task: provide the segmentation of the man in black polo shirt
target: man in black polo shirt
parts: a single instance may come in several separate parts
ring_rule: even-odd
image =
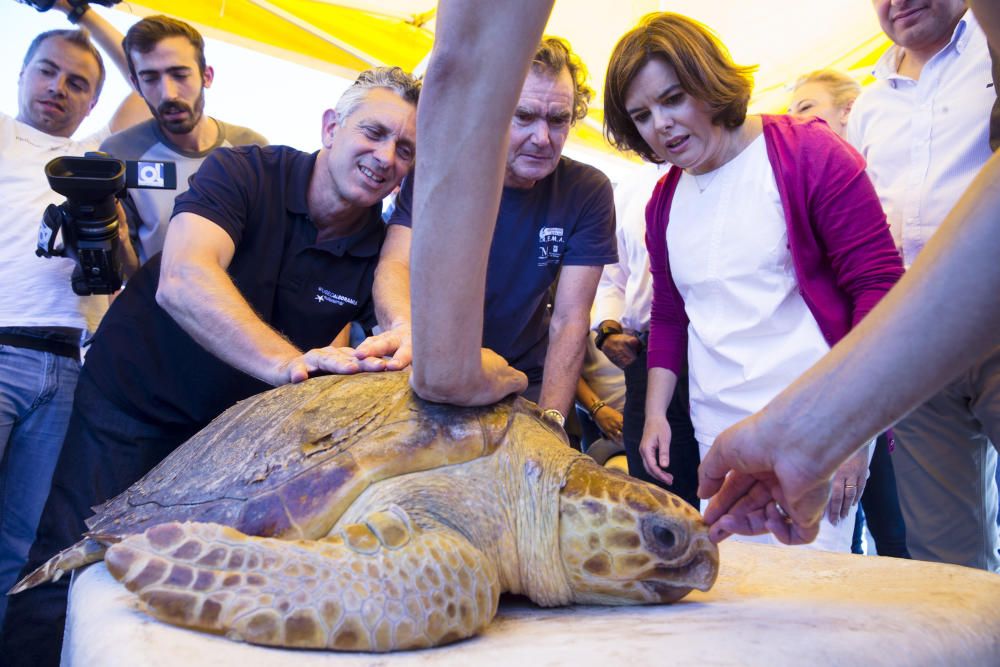
[[[380,204],[411,168],[415,153],[415,118],[418,84],[399,68],[382,68],[364,73],[323,118],[323,149],[312,155],[279,146],[219,149],[209,156],[176,203],[163,253],[142,267],[110,309],[98,331],[79,380],[69,429],[28,565],[32,569],[80,538],[91,507],[121,492],[222,411],[242,399],[275,385],[301,381],[316,371],[344,373],[384,369],[388,365],[378,357],[358,360],[349,348],[335,349],[329,345],[348,322],[359,321],[369,330],[376,322],[371,290],[384,233]],[[1,653],[17,664],[58,664],[68,584],[64,579],[12,597]],[[401,322],[409,317],[383,306],[379,314]]]

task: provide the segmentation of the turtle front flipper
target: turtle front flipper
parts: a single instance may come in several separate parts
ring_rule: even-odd
[[[334,535],[318,541],[292,541],[254,537],[217,524],[171,523],[155,526],[110,548],[105,556],[109,571],[145,602],[151,614],[164,621],[263,645],[362,651],[383,651],[429,647],[451,642],[479,633],[495,615],[500,591],[495,567],[470,543],[452,531],[413,529],[404,511],[395,507],[369,516],[364,524],[350,524]]]

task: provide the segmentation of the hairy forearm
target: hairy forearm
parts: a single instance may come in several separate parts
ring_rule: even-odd
[[[465,383],[476,382],[483,372],[481,353],[486,265],[498,209],[510,119],[527,70],[553,0],[519,0],[500,5],[482,0],[443,0],[439,6],[437,41],[425,81],[418,114],[418,133],[423,148],[419,151],[413,210],[412,297],[414,368],[413,382],[417,391],[444,397],[463,390]]]
[[[813,462],[819,474],[829,474],[858,447],[940,389],[947,382],[995,348],[1000,340],[1000,234],[996,233],[1000,213],[1000,156],[993,156],[908,271],[877,307],[832,351],[781,394],[763,411],[760,421],[766,432],[782,433],[784,443],[805,442],[819,438],[823,445]]]
[[[542,387],[539,399],[539,406],[543,409],[553,408],[566,415],[571,408],[581,371],[585,348],[585,343],[589,330],[589,321],[585,310],[558,318],[554,316],[550,328],[548,349],[546,354]]]
[[[379,324],[383,330],[388,330],[397,326],[410,323],[410,274],[408,266],[394,261],[381,261],[376,271],[373,287],[373,296],[376,314]]]
[[[228,275],[220,266],[190,264],[161,272],[160,284],[156,295],[157,301],[192,338],[211,353],[230,365],[270,384],[283,383],[278,368],[301,354],[299,350],[262,321],[235,287]]]

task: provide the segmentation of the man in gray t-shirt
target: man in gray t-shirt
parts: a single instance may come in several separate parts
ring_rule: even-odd
[[[109,137],[100,149],[121,160],[168,161],[176,163],[178,190],[130,190],[124,202],[131,237],[140,262],[144,263],[163,248],[175,197],[186,190],[189,177],[196,172],[207,155],[216,148],[250,144],[265,145],[266,139],[252,130],[224,123],[204,114],[204,90],[211,85],[215,72],[205,64],[203,37],[192,27],[181,21],[164,16],[152,16],[140,20],[128,30],[123,43],[133,83],[153,114],[153,119]]]

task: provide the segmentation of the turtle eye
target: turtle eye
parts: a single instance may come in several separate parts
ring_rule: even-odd
[[[645,517],[641,524],[642,528],[643,540],[648,549],[665,559],[670,559],[676,557],[676,551],[685,538],[685,534],[682,528],[660,517]]]
[[[673,532],[663,526],[655,526],[652,531],[654,539],[661,545],[668,549],[673,547],[676,543],[676,538]]]

